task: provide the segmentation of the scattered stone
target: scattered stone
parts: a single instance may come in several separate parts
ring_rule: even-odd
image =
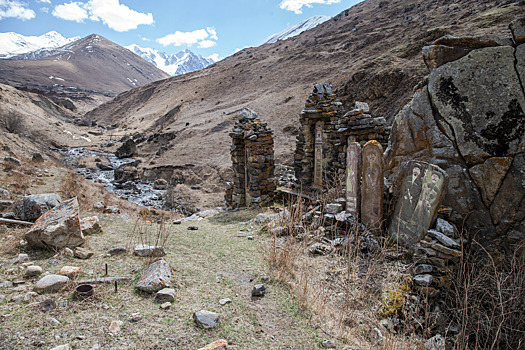
[[[172,287],[172,280],[173,276],[171,268],[165,260],[161,259],[153,263],[144,269],[142,273],[141,277],[137,283],[136,288],[145,292],[150,293],[154,293],[159,291],[167,287]]]
[[[108,214],[118,214],[120,213],[120,209],[116,207],[112,206],[108,206],[103,209],[103,213]]]
[[[66,284],[71,280],[68,277],[60,275],[55,275],[51,274],[43,277],[35,284],[34,289],[36,292],[40,292],[44,293],[49,292],[54,292],[59,290]]]
[[[85,260],[90,258],[92,257],[94,253],[86,248],[78,247],[74,250],[74,256],[79,259]]]
[[[56,306],[56,304],[54,300],[52,299],[46,299],[40,303],[40,309],[44,312],[49,312],[55,308]]]
[[[155,299],[155,301],[159,303],[172,302],[175,300],[175,290],[172,288],[165,288],[157,292]]]
[[[33,222],[45,213],[47,212],[61,203],[61,199],[60,196],[54,193],[49,193],[45,194],[37,194],[25,196],[21,199],[15,202],[13,209],[16,218],[20,220],[29,221]]]
[[[266,291],[266,287],[262,284],[258,284],[254,286],[251,292],[252,297],[262,297],[265,295]]]
[[[434,279],[435,278],[431,275],[427,274],[423,275],[418,275],[413,278],[414,283],[419,286],[426,287],[430,286]]]
[[[322,347],[331,349],[335,349],[336,347],[336,345],[334,341],[332,340],[324,340],[322,343]]]
[[[135,312],[137,313],[133,313],[132,312],[130,321],[133,322],[137,322],[141,320],[142,318],[142,316],[140,312]]]
[[[198,349],[199,350],[226,350],[228,342],[226,340],[222,339],[219,340],[209,344],[202,348]]]
[[[94,202],[93,208],[94,210],[98,211],[102,211],[106,208],[105,207],[101,202],[96,202],[95,204]]]
[[[77,198],[75,197],[58,205],[40,217],[24,236],[29,245],[34,248],[59,249],[66,247],[76,247],[84,243],[84,237],[80,229],[80,221],[78,216],[79,208]]]
[[[220,321],[220,315],[217,313],[212,312],[205,310],[200,310],[202,311],[198,311],[193,314],[193,318],[197,325],[198,326],[204,329],[212,329],[216,327],[219,323]]]
[[[343,209],[343,208],[342,204],[338,203],[328,203],[330,204],[326,204],[325,209],[326,213],[331,214],[336,214],[342,211]]]
[[[254,240],[254,237],[252,236],[247,236],[247,239],[250,240]]]
[[[21,166],[21,161],[18,159],[14,157],[6,156],[8,157],[4,157],[4,165],[7,165],[17,167]]]
[[[80,267],[68,266],[63,266],[58,274],[66,276],[70,278],[74,278],[78,276],[82,273],[82,269]]]
[[[3,281],[1,282],[0,283],[0,288],[8,288],[13,287],[13,283],[10,281]]]
[[[227,304],[232,302],[233,301],[229,298],[224,298],[220,300],[219,299],[219,303],[222,307],[223,306]]]
[[[331,253],[332,251],[332,247],[328,245],[318,242],[317,242],[310,246],[309,249],[310,253],[318,255],[327,255]]]
[[[52,325],[55,326],[59,326],[61,324],[60,321],[59,321],[55,318],[51,318],[47,320],[49,321],[48,322]]]
[[[113,320],[108,327],[109,332],[115,335],[119,333],[123,324],[123,322],[118,320]]]
[[[190,226],[186,229],[191,230],[198,230],[198,227],[196,226]]]
[[[8,200],[11,199],[11,196],[9,191],[3,188],[0,188],[0,199]]]
[[[80,219],[80,224],[81,230],[84,236],[96,234],[98,234],[102,232],[99,219],[98,216],[89,216],[91,217],[87,217]]]
[[[114,247],[116,248],[112,248],[107,252],[112,256],[119,255],[124,253],[126,252],[126,248],[122,247]]]
[[[39,163],[44,162],[44,156],[39,152],[34,152],[32,155],[32,161],[35,162]]]
[[[29,261],[29,257],[28,254],[20,253],[17,257],[12,260],[11,262],[13,265],[21,263],[28,261]]]
[[[73,257],[74,255],[74,254],[73,250],[67,247],[65,249],[64,247],[63,254],[68,257]]]
[[[166,253],[163,247],[159,246],[149,246],[151,245],[139,244],[141,245],[136,245],[134,248],[134,254],[141,257],[161,257],[165,255],[166,255]]]
[[[445,350],[446,343],[444,338],[439,334],[437,334],[437,335],[427,340],[424,344],[424,349],[427,350]]]
[[[168,181],[164,179],[160,178],[158,179],[156,179],[154,185],[154,189],[161,190],[166,190],[168,186]]]
[[[50,350],[72,350],[71,346],[68,344],[64,344],[66,345],[61,345],[53,348]]]
[[[166,303],[162,303],[160,306],[160,309],[165,310],[171,308],[172,304],[171,302],[164,302]]]
[[[42,267],[34,265],[30,266],[28,266],[25,272],[25,276],[28,277],[32,277],[37,276],[43,273],[43,271]]]

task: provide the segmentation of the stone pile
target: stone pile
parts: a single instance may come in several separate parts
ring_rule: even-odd
[[[297,179],[304,185],[314,184],[322,187],[322,182],[331,181],[335,175],[343,176],[345,172],[346,149],[348,141],[357,142],[362,145],[371,140],[377,140],[383,147],[387,146],[390,129],[387,125],[385,118],[371,115],[369,106],[362,102],[356,102],[354,109],[344,114],[342,102],[338,101],[329,83],[315,84],[313,92],[307,100],[305,107],[300,115],[301,130],[297,137],[294,166]],[[315,172],[321,173],[322,181],[316,178]]]
[[[274,175],[274,170],[273,131],[268,127],[266,123],[261,122],[256,113],[248,109],[244,109],[237,115],[237,121],[230,135],[232,139],[231,154],[234,172],[234,181],[228,185],[225,198],[227,205],[233,207],[240,207],[256,205],[267,202],[273,197],[276,185],[273,179]]]

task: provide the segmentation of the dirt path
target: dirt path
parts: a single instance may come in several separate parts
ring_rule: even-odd
[[[86,274],[103,275],[107,262],[110,276],[131,276],[135,280],[121,285],[115,294],[113,286],[97,286],[95,299],[80,302],[71,297],[75,283],[58,293],[30,298],[26,301],[11,301],[15,297],[30,292],[37,279],[29,280],[18,287],[0,288],[0,294],[6,295],[6,300],[0,304],[1,324],[4,348],[22,349],[40,346],[46,350],[65,343],[76,349],[197,349],[215,340],[227,339],[232,349],[318,349],[325,336],[309,325],[307,316],[301,311],[292,294],[277,282],[268,279],[262,255],[261,242],[264,238],[255,232],[257,228],[242,223],[257,215],[253,210],[232,213],[223,213],[201,221],[167,226],[170,235],[166,244],[167,255],[164,257],[176,271],[177,280],[176,299],[169,310],[161,310],[152,295],[135,292],[134,284],[146,262],[130,254],[112,257],[105,256],[108,249],[119,246],[130,246],[134,222],[120,216],[99,214],[105,234],[89,237],[87,246],[96,253],[90,260],[79,260],[61,255],[57,256],[29,253],[32,261],[51,273],[57,273],[65,265],[81,267]],[[192,321],[192,313],[203,308],[221,314],[221,324],[215,330],[202,330]],[[23,279],[21,270],[12,271],[5,257],[0,279],[10,281]],[[251,290],[256,283],[264,283],[267,288],[266,296],[257,299],[251,298]],[[39,300],[52,298],[58,307],[47,313],[41,311]],[[113,336],[107,328],[112,320],[122,321],[121,330]],[[143,241],[155,234],[156,229],[152,227],[147,233],[140,235]],[[218,301],[228,297],[233,301],[223,306]],[[140,313],[140,321],[131,321],[135,313]],[[187,230],[188,226],[198,226],[198,231]]]

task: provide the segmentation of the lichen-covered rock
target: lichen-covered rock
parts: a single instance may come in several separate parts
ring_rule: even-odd
[[[166,255],[165,249],[163,247],[159,246],[152,246],[143,244],[139,244],[134,247],[134,254],[141,257],[161,257],[165,255]]]
[[[226,350],[228,342],[226,340],[222,339],[220,339],[205,346],[205,347],[198,349],[199,350]]]
[[[170,266],[165,260],[161,259],[153,263],[144,269],[142,273],[141,277],[137,283],[136,288],[145,292],[150,293],[154,293],[159,291],[165,288],[172,287],[173,283],[172,282],[173,274]]]
[[[36,220],[41,216],[62,202],[60,196],[54,193],[48,193],[46,194],[39,194],[29,195],[24,197],[16,202],[15,203],[13,209],[16,218],[21,220],[34,222]]]
[[[525,43],[525,17],[522,17],[512,22],[509,26],[510,29],[512,33],[514,41],[517,45],[520,45]]]
[[[102,230],[98,216],[89,216],[91,217],[87,217],[80,219],[80,222],[81,230],[84,236],[90,235],[97,234],[102,232]]]
[[[158,303],[173,302],[175,299],[175,289],[171,288],[164,288],[157,292],[156,296],[155,297],[155,301]]]
[[[78,201],[75,197],[58,205],[40,217],[24,236],[30,247],[36,248],[59,249],[67,247],[76,247],[82,245],[85,240],[80,228],[79,211]]]

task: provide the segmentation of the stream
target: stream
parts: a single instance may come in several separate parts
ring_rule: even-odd
[[[83,147],[71,148],[61,149],[60,152],[64,158],[65,164],[72,168],[80,175],[90,181],[103,184],[105,189],[114,193],[120,198],[133,202],[141,206],[160,209],[161,208],[167,208],[164,199],[167,190],[154,189],[154,181],[150,181],[138,179],[120,184],[115,183],[114,170],[123,165],[135,163],[136,159],[128,158],[119,159],[114,154],[100,151],[93,151]],[[109,162],[110,166],[106,170],[102,170],[97,167],[93,168],[78,167],[78,160],[88,157],[98,158],[101,159],[106,158]]]

